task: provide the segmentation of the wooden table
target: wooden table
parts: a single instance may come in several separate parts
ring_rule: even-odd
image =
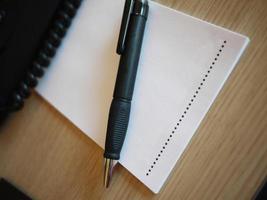
[[[121,166],[118,167],[109,190],[104,189],[102,183],[102,157],[103,151],[40,97],[36,93],[28,100],[23,111],[11,116],[7,122],[0,128],[0,177],[5,177],[35,199],[45,200],[126,199],[190,199],[194,200],[219,199],[251,199],[266,177],[267,173],[267,39],[267,0],[262,0],[159,0],[159,2],[194,16],[243,34],[249,36],[251,40],[249,47],[197,132],[186,151],[176,166],[167,182],[159,194],[155,195]]]

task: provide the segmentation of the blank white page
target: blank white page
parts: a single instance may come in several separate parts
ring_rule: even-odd
[[[127,134],[121,155],[120,163],[155,193],[160,190],[175,164],[182,154],[211,105],[231,72],[238,61],[248,42],[248,38],[152,2],[150,2],[150,9],[138,72],[132,104],[132,110]],[[82,5],[64,41],[46,74],[38,86],[37,91],[60,112],[87,135],[103,148],[105,140],[109,109],[112,97],[119,61],[119,56],[115,53],[124,4],[124,0],[85,0]]]

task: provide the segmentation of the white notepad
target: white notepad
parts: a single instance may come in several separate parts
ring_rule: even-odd
[[[243,36],[157,4],[150,1],[150,12],[147,25],[133,99],[131,116],[127,135],[122,151],[120,163],[155,193],[159,191],[176,163],[184,151],[190,140],[243,52],[249,40]],[[41,81],[37,91],[60,112],[92,139],[103,148],[105,139],[109,109],[113,92],[119,60],[119,56],[115,53],[124,4],[124,0],[85,0],[73,23],[71,28],[45,76]]]

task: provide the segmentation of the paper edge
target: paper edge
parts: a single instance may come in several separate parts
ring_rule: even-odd
[[[150,0],[148,1],[152,4],[154,4],[162,8],[164,8],[170,11],[172,11],[176,13],[190,18],[198,21],[212,26],[221,30],[223,30],[231,33],[235,35],[243,38],[246,39],[251,40],[248,37],[242,34],[235,32],[234,31],[223,27],[218,25],[214,24],[214,22],[209,22],[191,15],[186,13],[173,8],[167,6],[157,2]]]

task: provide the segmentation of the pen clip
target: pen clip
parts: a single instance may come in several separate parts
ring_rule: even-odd
[[[123,14],[120,30],[119,38],[118,43],[117,50],[117,52],[120,56],[123,52],[125,47],[125,43],[128,27],[132,11],[134,3],[134,0],[126,0],[125,3]]]

